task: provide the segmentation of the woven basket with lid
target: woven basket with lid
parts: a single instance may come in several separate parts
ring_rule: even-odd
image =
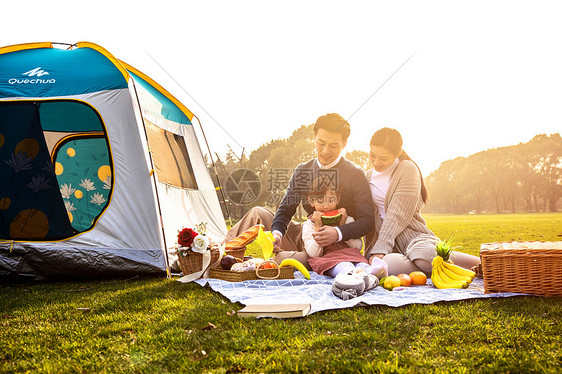
[[[534,241],[532,242],[507,242],[487,243],[481,244],[480,255],[482,264],[485,292],[514,292],[527,293],[544,296],[562,296],[562,242],[544,242]]]

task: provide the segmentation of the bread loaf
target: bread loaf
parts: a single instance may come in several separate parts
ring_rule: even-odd
[[[251,242],[257,237],[260,227],[264,228],[264,225],[255,225],[241,234],[227,242],[225,245],[225,250],[231,250],[236,248],[240,248],[245,246]]]

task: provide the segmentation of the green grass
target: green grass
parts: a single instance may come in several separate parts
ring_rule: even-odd
[[[0,285],[0,372],[106,372],[173,373],[298,372],[332,373],[347,372],[460,372],[509,372],[513,373],[558,372],[562,364],[562,298],[521,297],[501,299],[485,299],[394,308],[379,306],[322,312],[294,320],[264,320],[242,319],[231,313],[241,308],[208,289],[160,278],[135,278],[126,280],[8,284]],[[562,214],[534,214],[528,215],[453,216],[426,215],[430,228],[443,239],[453,236],[455,249],[476,254],[481,242],[507,240],[562,240]]]
[[[453,238],[452,246],[456,250],[472,254],[478,255],[481,243],[504,241],[562,241],[562,213],[542,213],[537,214],[501,214],[479,215],[448,215],[428,214],[424,216],[430,229],[438,236],[443,239]]]

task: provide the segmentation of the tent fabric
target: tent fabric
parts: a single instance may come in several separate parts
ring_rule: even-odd
[[[146,83],[141,85],[145,87],[149,85],[157,92],[163,95],[167,100],[158,99],[163,103],[171,102],[176,107],[165,111],[167,112],[179,110],[186,116],[191,123],[193,116],[193,113],[161,86],[145,74],[124,62],[123,61],[119,61],[127,70],[131,74],[139,80],[140,79]],[[167,104],[163,104],[171,107],[173,105]],[[155,96],[160,98],[160,95]]]
[[[97,132],[104,131],[103,123],[94,108],[82,102],[62,100],[42,102],[39,105],[39,109],[43,131],[62,132]]]
[[[110,151],[106,139],[103,135],[81,135],[69,137],[53,151],[53,159],[61,194],[63,198],[72,227],[81,233],[92,227],[95,221],[109,203],[111,188],[111,161],[109,155]]]
[[[11,156],[23,159],[26,170],[18,170],[24,178],[14,187],[24,198],[14,197],[9,199],[0,186],[0,275],[17,275],[39,278],[165,273],[167,268],[167,252],[175,244],[178,230],[207,221],[209,236],[219,242],[225,237],[226,227],[216,193],[191,122],[192,113],[154,81],[129,65],[122,63],[101,47],[86,41],[66,50],[54,48],[48,42],[0,48],[0,170],[3,181],[15,174]],[[170,184],[165,171],[157,166],[156,160],[173,156],[169,146],[158,148],[146,130],[150,126],[176,147],[176,174],[188,173],[189,183]],[[12,116],[19,116],[16,107],[28,108],[20,119],[34,135],[20,135],[20,140],[15,141]],[[10,234],[10,228],[22,220],[24,227],[31,223],[34,229],[20,236]],[[27,169],[24,149],[38,155],[32,169]],[[29,214],[16,221],[16,208]],[[40,166],[51,176],[37,177]],[[41,194],[47,196],[47,183],[50,187],[49,198],[33,199]],[[42,206],[51,200],[52,209]],[[46,225],[42,214],[49,217]]]
[[[160,116],[170,121],[187,125],[192,123],[185,113],[184,114],[180,108],[162,93],[144,79],[134,73],[130,72],[135,82],[139,83],[139,87],[138,91],[141,104],[146,111],[152,111],[152,115]]]
[[[127,88],[128,84],[122,73],[101,53],[93,49],[86,48],[70,50],[63,50],[52,48],[41,48],[3,54],[0,60],[0,70],[4,79],[0,80],[0,97],[45,97],[66,96],[110,90]],[[95,80],[90,78],[96,76]]]
[[[169,243],[174,242],[179,230],[185,227],[195,227],[188,224],[190,222],[207,222],[207,233],[210,238],[223,238],[227,235],[224,220],[222,215],[215,191],[189,190],[182,190],[165,184],[159,183],[158,188],[159,195],[162,206],[162,216],[164,224],[166,237]]]
[[[107,209],[101,216],[96,225],[96,230],[84,233],[74,239],[91,243],[100,242],[103,247],[116,248],[161,248],[159,237],[159,218],[153,196],[148,157],[141,147],[142,138],[138,131],[133,112],[130,110],[132,106],[130,93],[126,90],[116,90],[83,95],[76,97],[90,103],[99,110],[100,115],[104,120],[113,157],[112,177],[113,189],[110,203]],[[112,106],[104,106],[108,102],[113,102]]]
[[[147,121],[145,121],[148,136],[151,147],[155,169],[158,175],[159,180],[170,185],[182,188],[198,189],[185,143],[183,137],[160,128]]]
[[[55,243],[49,243],[45,246],[40,246],[17,242],[13,244],[9,256],[3,256],[0,251],[0,276],[15,276],[39,280],[46,279],[85,278],[104,276],[145,275],[162,273],[166,265],[164,258],[159,251],[118,248],[100,248],[59,246]]]
[[[175,130],[185,139],[186,147],[197,184],[198,189],[180,189],[160,181],[158,183],[158,190],[161,203],[167,207],[162,212],[164,223],[171,223],[206,222],[208,234],[213,238],[224,238],[227,230],[213,182],[206,168],[206,164],[202,154],[199,150],[200,146],[193,126],[183,126]],[[176,238],[178,230],[188,226],[184,224],[172,229],[172,225],[166,225],[166,238]],[[167,126],[167,131],[173,130],[173,126]]]
[[[158,190],[158,198],[162,206],[167,208],[162,210],[166,243],[175,243],[178,231],[195,223],[207,222],[207,233],[213,238],[224,238],[227,230],[220,205],[217,198],[214,184],[209,174],[195,131],[191,122],[193,114],[166,91],[144,74],[131,66],[124,63],[136,84],[135,87],[138,94],[143,120],[149,123],[146,129],[155,126],[166,132],[177,135],[183,139],[187,153],[186,162],[190,165],[184,165],[194,177],[194,184],[185,188],[177,188],[181,183],[172,183],[165,177],[159,177],[157,182]],[[162,94],[154,97],[150,94],[156,90]],[[154,165],[158,175],[157,164],[155,156]],[[149,144],[152,151],[155,144]],[[173,120],[179,118],[180,123]],[[187,119],[188,123],[182,123]]]

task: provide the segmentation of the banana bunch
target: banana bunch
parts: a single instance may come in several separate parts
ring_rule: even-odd
[[[439,289],[454,288],[467,288],[474,278],[475,274],[473,271],[466,269],[446,261],[440,256],[436,256],[432,261],[432,270],[431,279],[434,286]]]

